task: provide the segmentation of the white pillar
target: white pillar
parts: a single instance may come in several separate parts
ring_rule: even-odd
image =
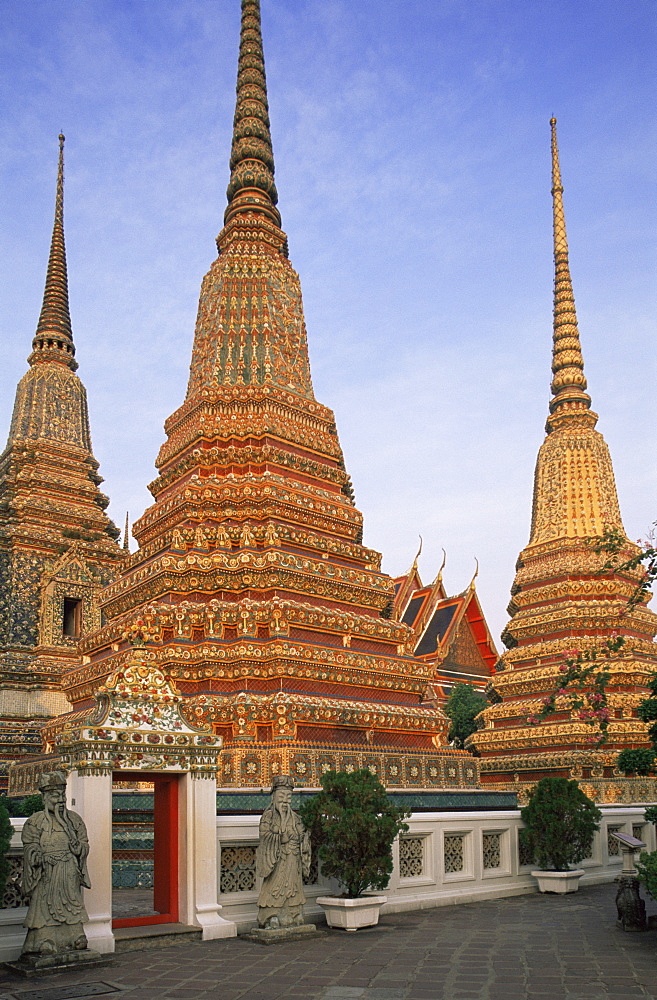
[[[191,773],[185,773],[181,778],[180,801],[180,882],[179,887],[180,919],[182,923],[201,927],[203,941],[236,936],[237,928],[235,923],[220,916],[221,907],[218,901],[217,875],[216,796],[216,781],[214,777],[192,777]]]
[[[90,948],[101,953],[112,953],[115,949],[115,942],[112,930],[112,775],[80,776],[76,770],[69,774],[67,785],[68,807],[79,814],[85,822],[89,840],[88,866],[91,889],[84,889],[84,899],[89,919],[84,928]]]

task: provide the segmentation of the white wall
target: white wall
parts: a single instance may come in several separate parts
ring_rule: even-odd
[[[400,870],[399,842],[394,845],[394,871],[385,893],[388,898],[382,913],[449,905],[537,892],[536,880],[530,875],[533,865],[521,865],[518,852],[518,831],[521,825],[519,811],[416,813],[408,820],[409,830],[404,836],[411,839],[411,864],[420,869],[419,873],[409,875]],[[621,869],[621,855],[610,856],[607,847],[609,827],[631,834],[634,826],[641,826],[642,838],[650,851],[657,850],[655,827],[644,821],[644,806],[602,806],[603,819],[595,838],[591,857],[578,865],[586,871],[579,885],[611,882]],[[254,850],[257,844],[259,820],[257,816],[218,816],[216,822],[217,844],[217,879],[220,886],[222,852],[231,847],[243,846]],[[243,930],[257,922],[258,879],[252,889],[219,894],[221,917]],[[0,962],[18,958],[25,932],[21,925],[26,912],[24,908],[0,911]],[[338,890],[336,884],[321,878],[317,885],[306,887],[306,921],[323,915],[316,901],[317,896]],[[460,837],[463,862],[462,871],[445,871],[445,837]],[[495,867],[484,867],[484,837],[493,845]],[[11,848],[20,849],[20,833],[24,820],[12,819],[15,830]]]
[[[394,870],[385,893],[389,901],[381,908],[383,913],[447,905],[537,892],[536,880],[531,876],[532,864],[520,865],[517,831],[522,827],[519,810],[500,812],[470,812],[416,813],[408,820],[409,830],[403,837],[413,839],[414,867],[421,867],[421,873],[409,875],[400,870],[399,843],[394,844]],[[591,857],[577,866],[586,870],[580,885],[612,881],[622,867],[621,855],[609,855],[607,845],[609,827],[632,835],[632,826],[642,826],[641,835],[649,850],[657,849],[654,826],[644,821],[644,807],[630,806],[602,806],[603,819],[595,838]],[[256,847],[259,816],[218,816],[217,823],[219,874],[221,879],[221,852],[230,846]],[[236,922],[240,930],[256,922],[259,885],[258,879],[253,889],[220,894],[223,916]],[[461,837],[463,860],[462,871],[445,871],[445,837]],[[318,896],[338,887],[327,880],[320,880],[318,886],[306,886],[306,921],[323,913],[315,901]],[[493,857],[494,867],[484,867],[484,838],[494,854],[499,850],[499,858]]]

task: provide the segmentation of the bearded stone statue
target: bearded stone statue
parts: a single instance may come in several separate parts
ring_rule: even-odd
[[[291,809],[291,797],[294,781],[288,774],[274,777],[271,802],[262,815],[259,827],[259,842],[256,854],[256,874],[264,879],[258,901],[258,927],[271,929],[296,927],[303,924],[303,906],[305,902],[303,887],[303,877],[309,874],[311,859],[310,837],[298,815]]]
[[[85,824],[80,816],[66,808],[66,775],[59,770],[43,775],[39,786],[44,802],[44,811],[35,813],[26,820],[22,834],[24,852],[23,891],[30,901],[24,924],[28,929],[22,955],[53,956],[87,949],[87,940],[83,927],[88,918],[83,902],[82,887],[90,887],[86,864],[89,847]]]

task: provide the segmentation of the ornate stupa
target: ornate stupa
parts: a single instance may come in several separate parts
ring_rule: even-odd
[[[555,276],[552,396],[545,438],[538,455],[535,472],[531,538],[519,556],[509,609],[511,617],[501,637],[508,648],[500,660],[490,694],[493,704],[483,711],[482,728],[469,739],[481,756],[482,784],[515,787],[531,784],[547,774],[579,777],[599,800],[613,801],[633,796],[650,801],[646,788],[634,788],[614,767],[620,749],[645,744],[647,727],[636,715],[636,706],[646,695],[646,681],[657,666],[657,648],[651,640],[657,631],[657,616],[643,604],[628,606],[641,572],[600,572],[607,557],[586,541],[612,528],[626,537],[621,519],[610,455],[602,435],[595,429],[597,421],[587,390],[569,264],[555,118],[551,120]],[[610,718],[607,743],[598,748],[591,740],[596,734],[563,695],[557,699],[558,712],[538,725],[529,725],[527,719],[540,711],[543,699],[559,688],[560,669],[574,649],[583,652],[599,649],[617,633],[626,639],[620,654],[603,662],[611,675],[607,687]],[[628,540],[619,553],[619,563],[637,554],[637,546]]]
[[[55,217],[42,307],[29,358],[29,368],[18,385],[7,445],[0,459],[0,737],[3,763],[0,767],[0,783],[4,777],[7,762],[40,749],[39,723],[70,708],[59,683],[63,672],[82,662],[76,649],[79,638],[100,626],[97,592],[114,577],[122,553],[115,541],[119,533],[104,511],[109,499],[98,489],[102,480],[92,450],[85,388],[78,377],[69,307],[63,216],[63,157],[64,135],[60,135]]]
[[[131,654],[133,640],[146,641],[146,656],[183,694],[188,719],[211,725],[222,739],[219,786],[262,788],[279,772],[291,773],[299,785],[316,786],[324,770],[369,766],[391,787],[464,787],[478,784],[477,764],[470,755],[445,747],[447,722],[431,691],[432,665],[413,658],[413,634],[407,626],[391,619],[394,582],[380,570],[380,555],[362,545],[362,516],[356,508],[332,412],[314,398],[299,280],[290,263],[277,203],[258,0],[243,0],[237,94],[224,226],[217,239],[218,256],[202,284],[186,400],[165,424],[167,439],[156,462],[159,474],[150,487],[155,502],[132,527],[139,546],[116,581],[103,594],[104,627],[82,642],[85,665],[66,674],[66,689],[75,711],[48,729],[49,746],[56,751],[59,732],[76,724],[109,674],[118,676]]]

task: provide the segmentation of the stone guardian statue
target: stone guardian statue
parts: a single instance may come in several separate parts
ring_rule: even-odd
[[[24,924],[28,930],[21,958],[33,956],[62,956],[68,953],[85,951],[88,947],[83,925],[88,919],[83,900],[82,887],[90,888],[86,864],[89,846],[85,824],[80,816],[66,808],[66,775],[59,770],[43,775],[39,787],[44,803],[43,811],[35,813],[26,820],[22,834],[24,850],[23,891],[29,898],[29,907]]]
[[[264,879],[258,899],[258,923],[260,928],[272,929],[297,927],[303,924],[303,906],[305,901],[303,878],[309,875],[311,859],[310,835],[304,828],[301,818],[291,809],[291,797],[294,781],[290,775],[280,775],[273,779],[271,802],[262,815],[259,827],[259,842],[256,854],[256,874]]]

